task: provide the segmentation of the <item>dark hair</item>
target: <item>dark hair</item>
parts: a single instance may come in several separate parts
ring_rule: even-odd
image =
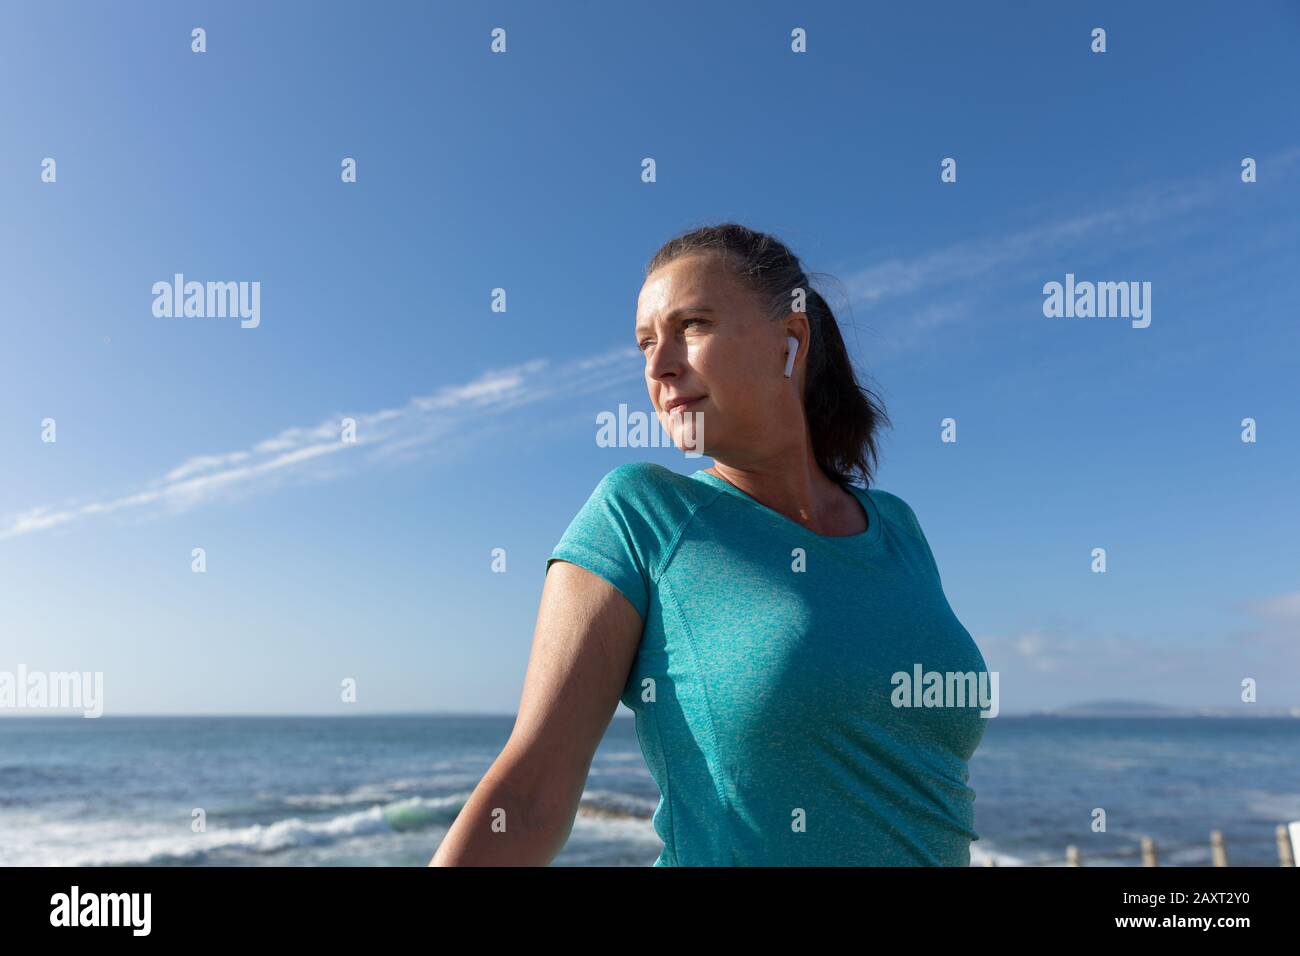
[[[716,255],[758,298],[769,319],[776,321],[791,313],[792,293],[797,287],[806,290],[805,308],[810,330],[803,402],[816,461],[829,478],[844,487],[856,473],[869,486],[878,460],[877,432],[881,426],[891,424],[877,396],[859,384],[834,315],[822,295],[813,288],[797,257],[779,239],[731,222],[690,230],[668,241],[653,255],[646,268],[646,276],[680,257],[693,254]]]

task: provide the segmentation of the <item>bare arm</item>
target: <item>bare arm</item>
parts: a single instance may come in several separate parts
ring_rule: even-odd
[[[612,719],[641,639],[642,621],[628,599],[604,579],[570,562],[555,561],[546,574],[519,711],[511,736],[460,812],[428,865],[548,865],[567,841],[596,748]]]

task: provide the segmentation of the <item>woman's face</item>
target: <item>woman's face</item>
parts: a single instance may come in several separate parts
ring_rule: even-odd
[[[767,320],[754,297],[715,255],[693,254],[679,258],[649,274],[641,290],[637,304],[636,340],[644,356],[648,394],[662,424],[677,446],[740,466],[778,453],[786,442],[801,442],[803,344],[791,377],[783,377],[788,335],[794,335],[803,343],[808,342],[806,315],[792,312],[784,323]],[[679,398],[698,399],[670,416],[667,406]],[[703,422],[698,448],[692,425]]]

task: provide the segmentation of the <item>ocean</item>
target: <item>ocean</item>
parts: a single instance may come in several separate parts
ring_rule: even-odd
[[[513,716],[402,715],[342,717],[0,717],[0,865],[424,866],[476,783],[508,739]],[[1230,865],[1278,865],[1275,826],[1300,819],[1300,719],[1040,717],[999,716],[993,719],[971,764],[970,784],[977,793],[972,865],[1064,865],[1066,845],[1078,846],[1082,865],[1136,865],[1141,836],[1154,837],[1162,865],[1208,865],[1210,830],[1223,831]],[[552,865],[650,866],[662,847],[649,822],[659,794],[643,763],[631,717],[615,717],[595,756],[572,835]],[[1105,810],[1106,832],[1093,832],[1094,809]],[[193,832],[196,809],[203,812],[204,832]]]

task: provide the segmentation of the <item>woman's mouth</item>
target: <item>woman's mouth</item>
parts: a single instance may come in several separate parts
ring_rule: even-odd
[[[687,412],[698,406],[704,399],[703,395],[701,397],[684,401],[675,400],[666,410],[666,414],[670,415]]]

